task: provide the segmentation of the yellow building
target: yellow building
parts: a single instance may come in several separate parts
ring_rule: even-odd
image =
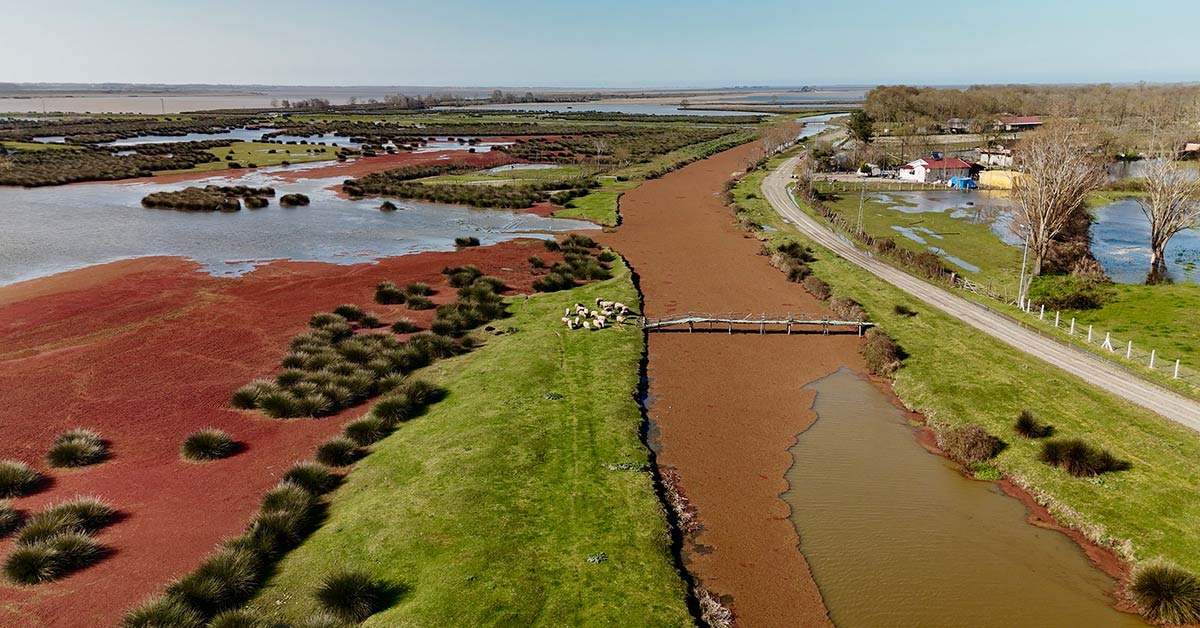
[[[1004,170],[990,170],[980,172],[978,182],[980,187],[998,189],[1011,189],[1013,186],[1013,180],[1022,175],[1014,171]]]

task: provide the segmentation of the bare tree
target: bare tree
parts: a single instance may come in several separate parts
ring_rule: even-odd
[[[1022,174],[1015,178],[1012,193],[1014,213],[1013,228],[1024,238],[1028,238],[1027,244],[1032,260],[1032,276],[1040,275],[1052,241],[1084,206],[1085,197],[1100,186],[1104,178],[1104,172],[1101,162],[1094,158],[1091,149],[1080,139],[1085,135],[1066,125],[1055,125],[1029,135],[1015,151],[1014,160]]]
[[[1166,278],[1165,249],[1170,240],[1179,232],[1196,225],[1200,218],[1200,180],[1195,173],[1182,168],[1170,160],[1170,151],[1162,151],[1158,157],[1147,160],[1144,166],[1144,181],[1145,195],[1136,198],[1150,225],[1151,267],[1147,282],[1152,284]]]
[[[814,196],[814,185],[816,177],[816,160],[813,156],[811,151],[805,151],[803,157],[798,161],[794,176],[796,181],[795,188],[796,192],[802,200],[811,200]]]

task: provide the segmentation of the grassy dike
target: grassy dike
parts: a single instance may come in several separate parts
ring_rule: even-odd
[[[492,324],[516,332],[484,337],[486,345],[466,355],[438,362],[420,375],[448,388],[448,397],[374,446],[333,496],[328,521],[286,558],[252,605],[273,617],[297,621],[318,609],[312,595],[321,575],[342,567],[360,568],[402,589],[393,605],[368,619],[365,626],[610,625],[691,626],[684,585],[674,566],[667,523],[647,471],[648,453],[639,439],[640,411],[635,399],[645,336],[634,328],[569,332],[559,321],[566,306],[599,298],[638,302],[628,268],[618,262],[612,279],[567,291],[514,299],[510,306],[511,317]]]
[[[1125,402],[927,306],[803,237],[781,220],[761,196],[760,185],[769,170],[758,170],[746,176],[733,191],[735,200],[752,220],[779,230],[759,233],[760,237],[777,242],[789,239],[813,246],[819,260],[810,265],[814,273],[832,285],[835,293],[852,297],[862,303],[873,317],[909,355],[894,381],[894,391],[907,406],[921,412],[934,424],[978,424],[1010,445],[992,462],[998,469],[1029,490],[1067,524],[1112,547],[1129,561],[1164,555],[1196,573],[1200,571],[1200,486],[1200,439],[1196,434],[1155,414]],[[1055,436],[1081,436],[1132,463],[1130,470],[1080,480],[1036,460],[1039,443],[1016,436],[1012,426],[1019,412],[1026,408],[1055,428]],[[918,313],[912,317],[896,312],[896,305],[905,305]],[[783,157],[773,159],[768,168],[777,167]]]

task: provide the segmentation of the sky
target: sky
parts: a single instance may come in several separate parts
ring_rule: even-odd
[[[1200,61],[1192,27],[1200,21],[1200,2],[1193,0],[958,0],[753,1],[577,0],[289,0],[105,0],[0,0],[0,82],[92,82],[314,85],[384,85],[566,87],[684,87],[913,84],[1148,82],[1200,81]]]

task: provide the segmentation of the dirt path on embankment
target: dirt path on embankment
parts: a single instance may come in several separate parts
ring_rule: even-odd
[[[780,494],[788,488],[783,475],[793,462],[788,450],[814,419],[811,393],[801,387],[844,366],[862,371],[856,335],[777,335],[662,332],[649,335],[650,418],[656,428],[659,466],[679,474],[681,488],[697,511],[703,530],[684,542],[685,565],[701,586],[730,601],[740,626],[830,626],[826,610],[799,547],[799,539]],[[757,148],[750,143],[696,163],[627,192],[621,199],[622,227],[601,239],[624,254],[638,274],[649,317],[684,311],[778,313],[820,313],[825,307],[758,256],[759,241],[737,230],[729,210],[719,199],[724,184]]]

